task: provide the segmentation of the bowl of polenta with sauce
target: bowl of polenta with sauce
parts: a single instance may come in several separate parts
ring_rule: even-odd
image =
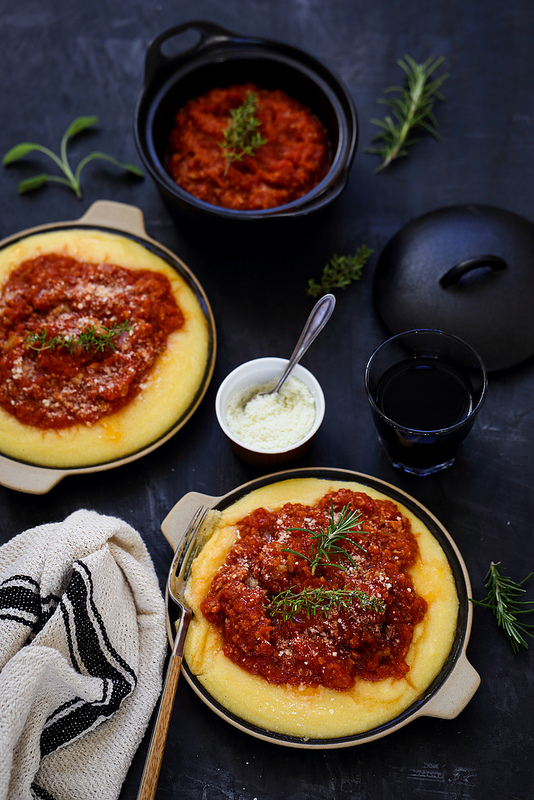
[[[470,585],[466,567],[452,537],[432,514],[412,497],[384,481],[356,472],[326,468],[304,468],[267,475],[218,498],[192,492],[180,500],[161,525],[170,545],[177,547],[189,517],[201,503],[210,508],[202,533],[204,544],[191,567],[185,596],[194,613],[185,644],[183,670],[186,679],[202,701],[230,724],[255,737],[284,746],[313,749],[349,747],[383,737],[422,716],[452,719],[461,712],[478,688],[480,678],[465,656],[471,628]],[[173,640],[176,611],[168,598],[168,639]]]
[[[285,43],[233,33],[210,21],[193,21],[166,29],[150,43],[146,55],[144,84],[135,110],[134,132],[140,156],[174,217],[198,222],[220,222],[239,230],[266,225],[266,221],[303,218],[330,205],[344,190],[358,142],[358,121],[353,99],[343,84],[327,67],[311,55]]]
[[[0,242],[0,482],[12,488],[37,493],[45,492],[67,474],[107,469],[143,456],[169,439],[186,423],[204,396],[211,377],[215,355],[215,328],[208,300],[193,274],[182,261],[146,235],[142,214],[136,207],[100,200],[75,222],[40,226]]]

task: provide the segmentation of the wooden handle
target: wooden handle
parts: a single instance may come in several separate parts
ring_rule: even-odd
[[[153,800],[156,792],[172,712],[182,663],[182,655],[173,651],[168,666],[158,712],[141,781],[140,788],[136,800]]]

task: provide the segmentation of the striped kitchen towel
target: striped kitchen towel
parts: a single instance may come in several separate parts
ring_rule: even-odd
[[[165,607],[151,558],[139,534],[122,520],[81,509],[60,522],[43,525],[22,533],[0,547],[0,800],[116,800],[132,758],[140,742],[161,689],[161,677],[166,648]]]

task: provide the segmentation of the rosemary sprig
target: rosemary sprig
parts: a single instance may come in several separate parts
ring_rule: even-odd
[[[366,552],[364,547],[348,538],[346,534],[354,529],[362,514],[357,512],[351,512],[348,505],[344,506],[337,520],[335,520],[332,499],[330,505],[330,517],[327,527],[317,532],[303,528],[292,528],[288,530],[309,533],[313,539],[312,546],[312,554],[311,558],[297,551],[287,548],[282,548],[283,552],[291,553],[309,562],[311,566],[311,574],[314,575],[318,566],[331,566],[346,571],[344,566],[331,561],[330,556],[335,554],[345,556],[355,568],[357,564],[344,547],[339,545],[339,541],[346,541],[356,546],[364,552]]]
[[[350,255],[340,256],[336,254],[332,256],[331,260],[325,265],[319,283],[311,278],[308,283],[307,294],[313,297],[317,297],[322,294],[327,293],[336,288],[340,288],[344,289],[353,282],[360,279],[365,265],[374,251],[365,245],[362,245],[354,255]]]
[[[473,604],[490,609],[496,618],[498,626],[502,628],[510,642],[514,653],[518,652],[520,646],[529,647],[525,636],[534,637],[534,624],[519,623],[518,616],[534,612],[534,600],[522,601],[518,599],[525,590],[522,585],[533,575],[532,571],[520,582],[515,581],[505,574],[500,562],[491,562],[489,570],[485,577],[484,585],[488,590],[487,596],[481,601],[470,599]]]
[[[284,621],[293,621],[294,617],[300,612],[310,616],[322,613],[327,616],[332,608],[336,608],[348,610],[355,602],[359,602],[362,608],[368,608],[380,612],[385,611],[385,604],[383,600],[370,595],[364,591],[356,589],[351,590],[345,589],[328,589],[324,587],[317,587],[309,589],[304,589],[300,592],[295,592],[293,588],[282,591],[275,595],[271,600],[267,611],[271,617],[281,615]]]
[[[224,132],[224,141],[218,143],[222,150],[222,154],[227,160],[226,170],[232,162],[242,159],[246,155],[253,156],[257,149],[266,143],[266,139],[262,137],[258,129],[260,124],[256,116],[258,97],[256,93],[248,91],[244,101],[239,107],[230,110],[231,118]]]
[[[98,118],[94,116],[77,117],[68,127],[61,140],[59,156],[48,148],[40,144],[25,142],[19,144],[10,149],[3,157],[3,165],[7,166],[34,151],[38,151],[49,157],[59,168],[64,176],[52,175],[43,173],[21,181],[18,187],[19,195],[42,187],[47,181],[60,183],[66,185],[73,190],[78,199],[82,198],[80,179],[83,168],[91,161],[97,159],[104,160],[139,177],[143,177],[143,172],[137,166],[120,162],[114,158],[102,152],[93,152],[84,157],[73,172],[67,157],[67,146],[69,139],[98,122]]]
[[[436,140],[440,140],[433,111],[435,100],[445,100],[439,89],[449,76],[445,73],[431,81],[432,75],[444,60],[444,56],[435,59],[431,57],[423,63],[417,63],[410,55],[405,55],[404,60],[400,59],[397,63],[406,74],[405,86],[393,86],[386,88],[385,92],[400,92],[399,96],[385,99],[381,98],[378,102],[391,108],[393,116],[387,115],[384,120],[372,119],[371,122],[383,129],[371,141],[382,141],[381,146],[364,149],[368,153],[378,155],[384,160],[375,170],[375,174],[385,168],[394,160],[408,154],[408,147],[420,140],[411,136],[412,131],[419,128],[432,135]]]
[[[66,348],[71,355],[76,345],[87,351],[93,349],[97,352],[102,352],[108,347],[115,353],[114,339],[123,333],[131,330],[131,323],[127,321],[123,323],[115,324],[111,328],[101,325],[97,331],[94,325],[86,327],[78,336],[60,334],[56,336],[48,336],[46,329],[38,333],[32,333],[27,335],[25,343],[27,348],[40,352],[46,350],[54,350],[58,348]]]

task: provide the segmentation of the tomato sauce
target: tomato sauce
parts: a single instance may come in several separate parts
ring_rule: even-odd
[[[260,507],[238,523],[239,535],[201,604],[202,614],[222,631],[226,656],[252,674],[260,675],[270,682],[325,687],[343,691],[351,688],[356,678],[375,681],[390,677],[401,678],[410,670],[405,658],[412,640],[415,625],[422,620],[427,608],[426,601],[417,595],[407,569],[417,561],[418,547],[409,522],[391,501],[376,500],[363,493],[343,489],[325,496],[313,507],[288,503],[275,512]],[[318,587],[360,591],[379,602],[372,605],[355,601],[346,608],[336,606],[310,614],[301,610],[290,620],[272,610],[271,600],[280,592],[289,589],[296,593]],[[313,537],[302,528],[318,532],[328,525],[332,508],[336,519],[346,506],[362,514],[343,544],[352,561],[344,554],[332,554],[330,560],[345,568],[319,565],[313,575],[310,563],[303,556],[312,557]]]
[[[165,347],[168,335],[184,325],[184,317],[174,298],[168,278],[163,274],[146,269],[133,270],[110,264],[95,264],[80,262],[73,258],[52,253],[22,262],[11,274],[0,295],[0,406],[23,423],[43,429],[60,429],[76,424],[90,424],[126,406],[140,391],[157,358]],[[104,347],[94,345],[86,347],[79,335],[91,329],[100,334],[121,325],[128,328]],[[74,343],[72,347],[56,346],[62,336]]]
[[[280,90],[259,89],[252,84],[213,89],[200,97],[191,100],[176,114],[175,125],[169,137],[167,170],[175,182],[185,190],[199,199],[211,204],[237,210],[261,210],[284,205],[308,193],[323,179],[329,168],[329,147],[326,131],[317,118],[304,106]],[[224,133],[229,123],[231,110],[242,105],[249,91],[255,93],[258,99],[255,116],[260,123],[259,132],[266,142],[252,154],[229,163],[223,154]]]

